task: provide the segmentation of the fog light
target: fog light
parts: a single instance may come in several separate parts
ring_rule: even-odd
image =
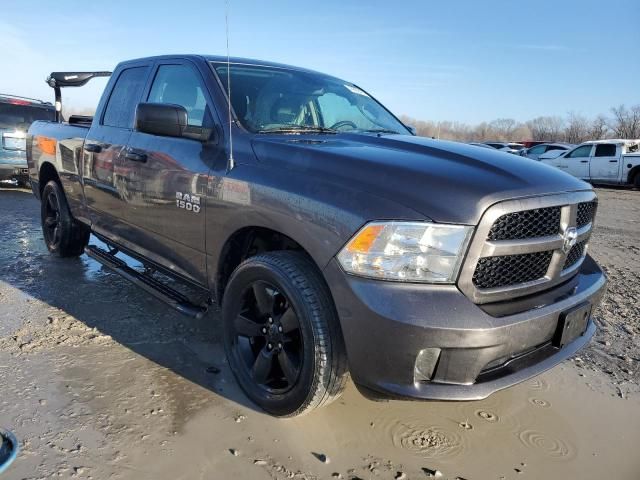
[[[426,382],[431,380],[440,355],[441,349],[437,348],[427,348],[421,350],[417,355],[414,368],[414,382]]]

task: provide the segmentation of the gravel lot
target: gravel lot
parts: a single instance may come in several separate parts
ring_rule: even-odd
[[[39,225],[39,204],[28,191],[0,188],[0,246],[0,424],[14,431],[23,444],[19,458],[2,479],[84,478],[89,479],[199,479],[203,478],[390,479],[438,478],[491,479],[529,478],[640,479],[640,394],[640,307],[640,191],[600,188],[597,228],[589,250],[610,276],[609,290],[596,316],[599,327],[596,340],[575,358],[537,378],[479,402],[369,402],[350,385],[343,399],[327,408],[298,419],[276,420],[256,410],[239,391],[226,364],[214,312],[200,321],[187,320],[86,257],[74,261],[52,258],[44,248]]]

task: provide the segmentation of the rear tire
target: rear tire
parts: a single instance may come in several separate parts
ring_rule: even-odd
[[[302,253],[290,251],[278,251],[259,255],[248,259],[238,266],[231,276],[223,298],[222,308],[225,350],[232,370],[241,388],[251,400],[272,415],[282,417],[298,416],[325,405],[338,398],[344,388],[347,377],[347,364],[342,335],[334,305],[329,290],[316,266]]]
[[[638,171],[635,175],[633,180],[633,184],[635,188],[640,189],[640,171]]]
[[[41,203],[41,219],[43,234],[46,246],[51,253],[61,257],[76,257],[81,255],[89,240],[90,228],[72,218],[62,186],[52,179],[44,186]]]

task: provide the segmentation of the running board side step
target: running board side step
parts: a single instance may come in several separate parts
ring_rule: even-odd
[[[112,254],[94,245],[90,245],[85,248],[84,252],[90,257],[136,285],[181,313],[188,316],[198,319],[202,318],[207,311],[207,308],[193,304],[186,296],[176,290],[148,275],[141,273],[130,267],[123,261]]]

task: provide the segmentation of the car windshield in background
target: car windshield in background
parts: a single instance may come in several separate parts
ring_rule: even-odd
[[[315,132],[322,133],[345,132],[369,132],[409,134],[407,128],[381,105],[365,92],[354,85],[328,76],[301,71],[267,66],[231,64],[229,73],[227,64],[212,63],[226,91],[228,74],[231,79],[231,103],[238,119],[247,130],[258,133],[280,133]]]
[[[54,120],[54,113],[53,109],[49,109],[31,106],[0,103],[0,128],[7,129],[13,129],[26,131],[31,124],[37,120]]]

